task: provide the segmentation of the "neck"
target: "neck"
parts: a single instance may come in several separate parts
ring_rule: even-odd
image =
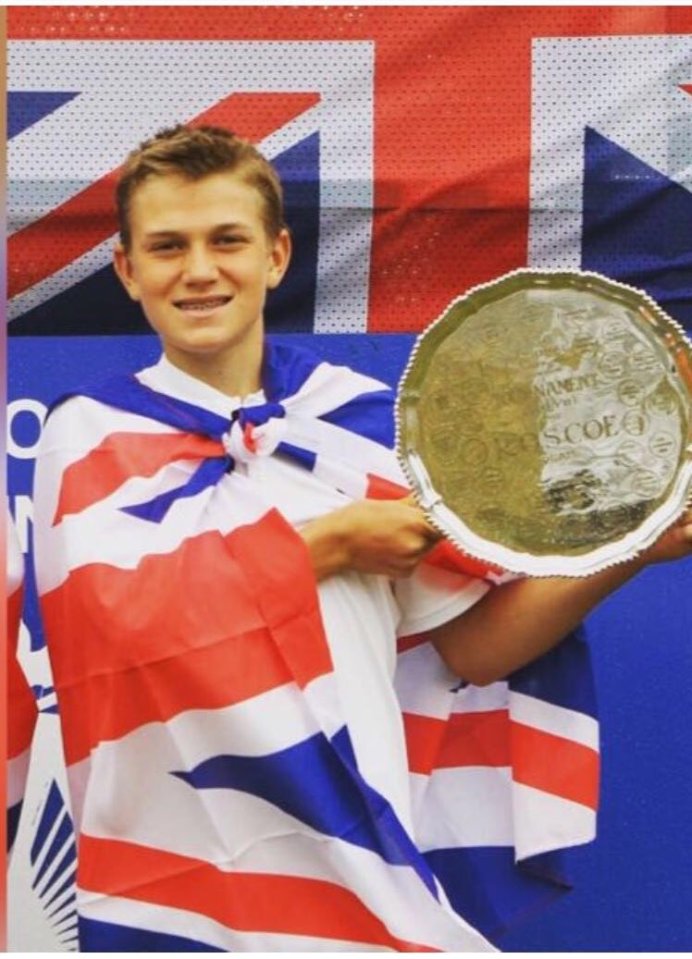
[[[241,398],[258,391],[261,387],[262,347],[251,356],[239,355],[237,351],[231,350],[228,356],[217,354],[212,356],[179,351],[166,345],[163,352],[171,364],[184,372],[226,395]]]

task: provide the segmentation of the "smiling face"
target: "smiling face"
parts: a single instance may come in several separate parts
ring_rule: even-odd
[[[262,197],[256,188],[245,182],[241,174],[222,171],[193,181],[178,175],[151,176],[138,187],[131,200],[129,218],[131,241],[127,251],[120,244],[115,251],[115,270],[132,298],[140,302],[149,323],[160,337],[165,354],[176,367],[232,395],[245,395],[259,388],[263,343],[263,311],[267,290],[279,285],[290,259],[290,238],[285,229],[272,239],[264,228]]]

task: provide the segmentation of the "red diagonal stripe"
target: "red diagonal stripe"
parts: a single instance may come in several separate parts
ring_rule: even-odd
[[[445,768],[475,766],[508,766],[510,763],[507,710],[499,710],[487,712],[452,714],[448,721],[414,714],[403,714],[410,771],[427,774],[434,768]]]
[[[574,741],[514,722],[510,730],[513,765],[513,776],[516,781],[587,806],[594,809],[598,808],[599,774],[599,755],[595,750]]]
[[[513,779],[517,782],[595,809],[598,805],[599,757],[596,751],[579,743],[509,720],[506,709],[485,712],[453,714],[448,721],[412,714],[403,714],[410,770],[417,773],[428,774],[435,769],[480,766],[511,767]]]
[[[146,434],[122,432],[109,435],[84,458],[72,464],[64,471],[54,525],[60,522],[66,515],[78,513],[114,492],[127,480],[133,477],[150,477],[167,464],[179,460],[193,460],[223,455],[224,449],[220,442],[209,438],[182,433],[160,434]]]
[[[409,713],[403,713],[404,730],[407,748],[409,768],[411,772],[428,775],[437,764],[436,762],[446,730],[446,721],[436,718]]]
[[[46,277],[55,273],[77,258],[115,234],[117,230],[113,197],[119,166],[38,220],[14,234],[8,241],[8,296],[18,295]],[[231,128],[240,135],[254,141],[259,141],[319,102],[319,95],[315,93],[234,93],[190,121],[194,126],[206,123],[223,125]]]
[[[7,758],[13,758],[23,753],[30,746],[37,714],[36,701],[32,693],[16,656],[23,595],[23,590],[19,587],[7,599]]]
[[[403,498],[410,495],[410,491],[406,487],[374,474],[367,473],[367,484],[366,497],[370,499],[381,500],[395,500]]]
[[[8,240],[8,294],[10,298],[23,292],[110,237],[117,231],[113,197],[117,170],[111,172],[44,216],[11,236]]]
[[[65,582],[41,597],[41,613],[50,642],[52,666],[66,738],[65,751],[69,764],[79,760],[101,741],[116,739],[147,722],[165,721],[186,710],[226,707],[292,681],[302,686],[333,669],[318,610],[314,579],[303,542],[274,510],[254,524],[242,526],[225,536],[213,531],[184,540],[173,553],[144,557],[135,569],[120,569],[106,563],[95,563],[73,570]],[[290,591],[276,586],[291,580]],[[202,598],[192,603],[192,594]]]
[[[217,103],[190,122],[194,126],[205,124],[219,125],[230,129],[244,138],[256,143],[260,141],[320,102],[320,94],[313,92],[294,92],[286,93],[264,92],[249,92],[247,93],[235,93]]]
[[[485,712],[452,714],[436,765],[441,768],[464,766],[506,766],[512,763],[509,745],[509,720],[507,710],[495,710]]]
[[[263,873],[225,872],[201,860],[130,843],[81,835],[78,883],[81,889],[181,909],[208,917],[228,928],[245,932],[262,932],[355,941],[402,952],[435,951],[426,946],[401,940],[393,936],[379,918],[370,911],[354,893],[334,883],[316,879]]]

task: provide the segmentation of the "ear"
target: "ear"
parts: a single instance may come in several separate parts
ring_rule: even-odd
[[[114,248],[114,255],[113,264],[116,273],[131,298],[136,301],[140,300],[139,286],[134,277],[134,273],[129,255],[121,243],[119,241]]]
[[[283,228],[279,233],[273,242],[270,254],[270,261],[267,282],[267,287],[272,290],[279,285],[288,267],[291,258],[292,246],[290,234],[287,228]]]

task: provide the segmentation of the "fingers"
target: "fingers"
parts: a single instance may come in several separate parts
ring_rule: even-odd
[[[654,544],[644,551],[642,555],[645,564],[664,562],[686,558],[692,555],[692,509],[688,508],[676,522],[664,532]]]
[[[430,523],[424,511],[411,494],[398,502],[406,506],[415,511],[421,524],[421,529],[427,541],[431,546],[442,538],[442,534]]]
[[[686,509],[685,511],[675,524],[674,529],[680,542],[692,544],[692,509]]]

